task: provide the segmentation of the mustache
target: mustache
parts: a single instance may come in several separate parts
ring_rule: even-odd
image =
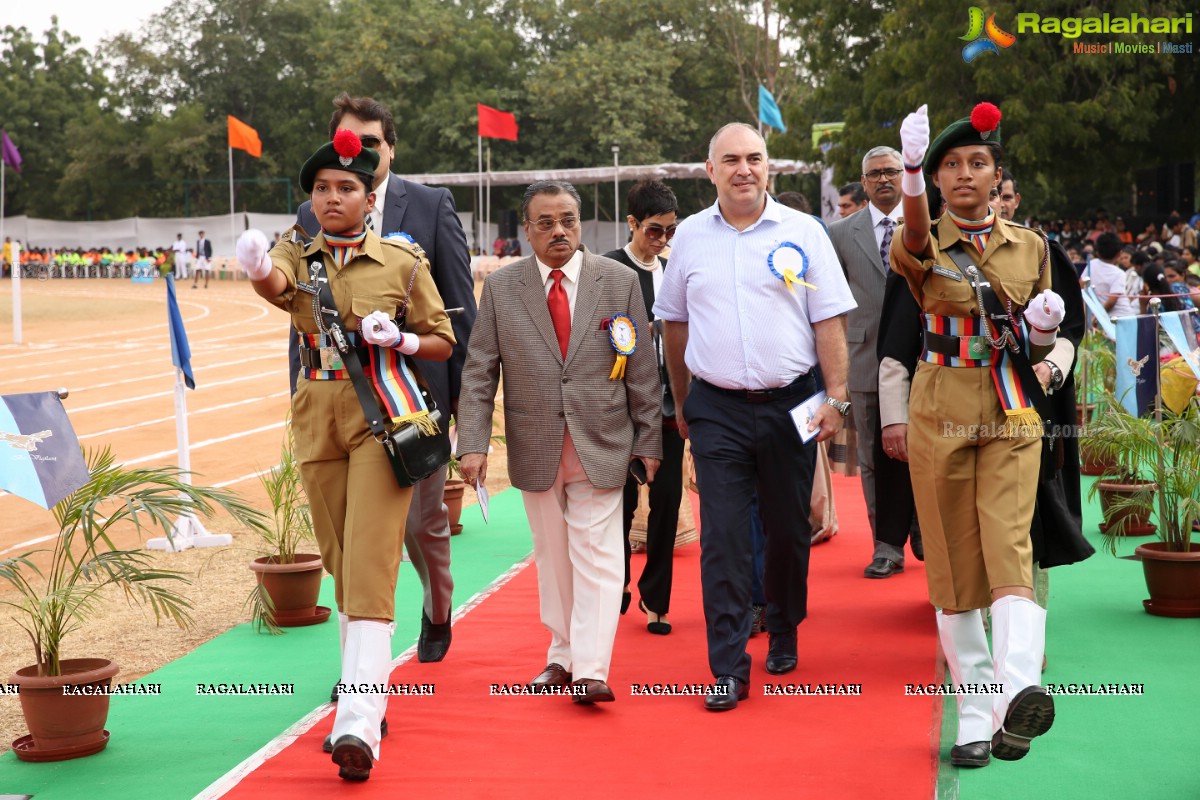
[[[550,242],[551,246],[559,244],[570,244],[570,240],[565,237],[557,237]]]

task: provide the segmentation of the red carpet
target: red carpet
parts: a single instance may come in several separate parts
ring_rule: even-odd
[[[535,572],[531,565],[455,625],[454,643],[447,660],[439,664],[405,663],[391,675],[395,684],[434,683],[433,697],[392,697],[388,714],[391,732],[368,784],[344,784],[319,745],[332,726],[332,714],[241,782],[226,797],[263,798],[306,796],[508,798],[565,796],[584,798],[801,796],[827,798],[929,798],[934,790],[937,701],[904,695],[904,684],[935,681],[936,636],[921,567],[910,555],[905,574],[874,582],[861,577],[871,551],[859,482],[834,477],[841,533],[813,550],[810,580],[810,618],[800,626],[798,670],[787,676],[770,676],[764,670],[767,636],[755,636],[749,646],[754,663],[750,698],[731,713],[706,713],[699,697],[630,696],[632,683],[709,683],[700,597],[698,544],[677,549],[670,636],[650,636],[635,605],[621,622],[610,676],[617,702],[597,707],[577,706],[564,697],[489,696],[490,683],[524,683],[543,668],[548,637],[538,621]],[[764,683],[862,684],[862,696],[763,696]],[[643,562],[635,555],[635,581]]]

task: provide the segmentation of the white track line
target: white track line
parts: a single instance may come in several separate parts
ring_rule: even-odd
[[[290,392],[284,390],[270,394],[246,399],[239,401],[188,411],[188,419],[204,414],[226,410],[239,406],[287,396]],[[111,435],[176,420],[176,415],[172,415],[144,421],[134,424],[77,436],[79,440]]]
[[[234,788],[246,777],[267,761],[280,753],[336,709],[336,703],[323,703],[284,731],[211,784],[204,790],[195,796],[194,800],[216,800]],[[512,579],[530,564],[532,556],[528,557],[513,565],[490,584],[465,602],[454,615],[453,621],[457,622]],[[392,670],[411,659],[416,650],[415,645],[405,651],[392,662]]]
[[[50,541],[58,537],[58,534],[50,534],[21,542],[0,551],[0,556],[16,551],[20,549]],[[225,488],[246,481],[258,478],[263,475],[271,471],[275,467],[270,467],[265,469],[230,480],[221,482],[213,485],[216,488]],[[7,492],[2,496],[10,496]]]

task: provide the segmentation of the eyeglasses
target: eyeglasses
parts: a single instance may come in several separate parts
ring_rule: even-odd
[[[672,225],[666,228],[657,224],[645,224],[638,222],[638,226],[642,228],[647,238],[654,240],[658,240],[664,238],[669,242],[674,236],[677,229],[677,225]]]
[[[361,144],[365,147],[378,150],[382,143],[382,139],[372,135],[359,136]]]
[[[891,180],[897,177],[901,174],[902,170],[893,168],[887,169],[880,169],[869,171],[862,176],[871,181],[878,181],[884,178]]]
[[[563,229],[569,231],[575,229],[579,223],[578,217],[568,215],[557,219],[545,217],[532,221],[532,225],[540,232],[552,232],[557,225],[561,225]]]

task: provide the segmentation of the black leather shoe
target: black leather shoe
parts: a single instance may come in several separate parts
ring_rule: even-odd
[[[979,741],[951,747],[950,761],[953,766],[968,767],[982,767],[990,764],[990,746],[988,741]]]
[[[864,568],[864,577],[876,579],[886,578],[904,571],[904,566],[886,558],[875,558],[868,567]]]
[[[797,634],[795,628],[791,631],[784,633],[769,632],[769,648],[765,666],[768,673],[776,675],[785,674],[795,670],[797,665]]]
[[[913,555],[918,561],[924,561],[924,553],[922,536],[919,530],[914,530],[910,532],[909,544]]]
[[[1047,732],[1053,724],[1055,713],[1053,698],[1041,685],[1025,687],[1017,694],[1009,705],[1003,726],[994,734],[991,744],[992,755],[1001,760],[1012,761],[1021,759],[1029,752],[1031,739]]]
[[[620,610],[620,615],[625,615],[630,607],[632,594],[630,589],[622,592],[622,600]]]
[[[339,765],[339,777],[351,781],[366,781],[369,777],[373,762],[373,755],[370,747],[358,737],[346,735],[339,738],[333,747],[332,756],[333,762]]]
[[[445,623],[439,624],[433,624],[426,614],[422,610],[421,625],[421,631],[419,636],[417,653],[419,662],[427,663],[441,661],[445,656],[450,646],[452,637],[450,610],[448,609]]]
[[[705,697],[705,709],[712,711],[723,711],[736,709],[739,701],[747,699],[749,695],[749,688],[747,684],[732,676],[721,676],[716,679],[715,685]]]
[[[334,703],[338,703],[338,687],[340,683],[340,678],[339,681],[335,682],[330,694],[330,702]]]
[[[572,678],[571,673],[567,672],[560,664],[552,663],[545,667],[545,669],[528,684],[529,688],[535,691],[543,687],[552,686],[565,686],[571,682]]]
[[[766,605],[752,605],[751,631],[749,635],[753,636],[760,633],[766,632],[766,624],[765,619]]]
[[[334,745],[332,738],[332,734],[325,736],[322,745],[322,751],[328,753],[333,753]],[[380,728],[381,738],[386,738],[388,735],[388,723],[385,717],[381,723]]]

